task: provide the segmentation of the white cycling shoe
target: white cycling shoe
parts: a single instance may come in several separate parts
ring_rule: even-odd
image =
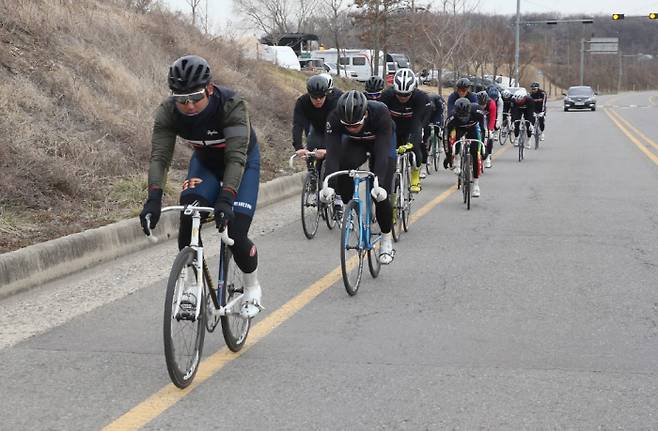
[[[380,264],[386,265],[390,264],[394,260],[395,251],[392,244],[392,234],[390,233],[382,234],[381,245],[379,257]]]
[[[540,141],[544,141],[545,137],[543,131],[540,136]]]
[[[475,179],[474,182],[472,192],[472,197],[476,198],[480,196],[479,179]]]
[[[254,317],[265,308],[261,305],[262,295],[262,288],[257,280],[256,271],[252,272],[254,273],[244,274],[244,284],[243,293],[244,295],[242,305],[240,312],[241,317],[246,318],[252,318]]]
[[[460,158],[456,156],[453,161],[453,171],[456,175],[460,175],[461,173],[460,162]]]
[[[491,168],[492,166],[491,160],[491,156],[489,156],[485,159],[484,163],[484,167],[487,168]]]

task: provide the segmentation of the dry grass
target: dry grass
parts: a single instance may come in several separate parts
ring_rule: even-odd
[[[287,155],[291,152],[290,131],[294,101],[304,90],[305,75],[244,59],[236,46],[207,38],[176,15],[157,9],[147,14],[132,13],[116,0],[0,0],[0,99],[4,103],[0,120],[0,248],[1,252],[108,223],[137,214],[144,199],[153,111],[167,94],[166,79],[167,67],[176,57],[194,52],[209,60],[216,82],[235,89],[248,100],[253,123],[261,143],[263,180],[271,179],[284,168]],[[170,203],[177,199],[178,188],[189,158],[189,149],[178,148],[174,159],[166,198]]]

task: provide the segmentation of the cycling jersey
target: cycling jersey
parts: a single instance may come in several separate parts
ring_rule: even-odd
[[[310,132],[310,127],[317,136],[316,140],[321,142],[314,143],[314,147],[325,148],[323,141],[325,133],[325,126],[329,115],[334,109],[338,99],[342,93],[338,90],[334,90],[327,95],[324,104],[319,108],[314,108],[309,94],[305,94],[299,97],[296,102],[293,115],[293,120],[292,135],[294,149],[298,150],[303,148],[302,139],[302,135],[304,131]]]
[[[482,141],[483,132],[485,125],[485,120],[482,112],[477,109],[477,104],[472,105],[471,113],[468,120],[463,121],[454,116],[449,117],[446,123],[444,135],[444,139],[450,143],[446,148],[446,157],[452,165],[453,156],[452,145],[464,136],[467,139],[475,139]],[[479,178],[480,168],[480,145],[476,142],[471,142],[469,146],[472,157],[473,178]],[[455,147],[454,154],[461,154],[461,148]]]
[[[538,90],[538,91],[530,93],[530,97],[533,99],[535,112],[544,112],[546,108],[546,93],[542,90]]]
[[[518,121],[522,118],[529,123],[526,127],[526,133],[529,138],[533,134],[529,125],[534,123],[534,101],[529,95],[519,100],[513,100],[511,112],[511,118],[513,122]],[[520,128],[520,123],[516,122],[514,126],[514,133],[515,137],[518,137]]]
[[[430,108],[431,104],[428,96],[425,92],[415,89],[409,100],[405,103],[400,102],[396,95],[394,88],[390,87],[383,92],[380,101],[386,105],[390,111],[390,115],[396,125],[396,138],[398,147],[411,142],[414,146],[413,150],[416,158],[417,166],[421,165],[422,153],[421,145],[422,139],[422,128],[426,124],[430,114]]]
[[[350,132],[340,121],[338,111],[333,111],[329,116],[326,128],[327,158],[325,166],[325,176],[339,170],[356,169],[366,161],[368,152],[370,156],[370,170],[377,176],[380,186],[390,193],[396,157],[395,140],[393,133],[393,124],[388,108],[382,103],[375,101],[368,101],[367,112],[364,124],[361,130],[357,133]],[[383,233],[390,233],[392,226],[392,208],[389,198],[376,203],[376,216]],[[332,183],[345,203],[351,200],[353,191],[353,180],[346,176],[342,176]]]

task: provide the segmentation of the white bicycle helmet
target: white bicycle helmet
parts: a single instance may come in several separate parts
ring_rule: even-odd
[[[513,98],[514,100],[518,102],[522,100],[528,96],[527,90],[525,88],[521,88],[514,93]]]
[[[328,73],[320,73],[322,74],[318,74],[323,77],[327,80],[328,84],[329,91],[330,91],[334,88],[334,84],[332,76]]]
[[[416,77],[414,73],[411,69],[406,68],[402,68],[395,73],[393,83],[395,93],[402,95],[409,95],[416,89],[417,85],[417,81]]]

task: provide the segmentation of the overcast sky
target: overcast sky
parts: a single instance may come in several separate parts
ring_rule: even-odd
[[[652,11],[658,12],[658,1],[654,0],[521,0],[521,13],[539,13],[558,12],[564,14],[609,14],[613,12],[624,13],[628,15],[640,15],[645,16]],[[233,11],[233,0],[208,0],[210,20],[214,28],[218,25],[225,26],[228,20],[238,21]],[[479,11],[483,13],[512,14],[516,12],[516,0],[479,0]],[[189,13],[190,7],[186,0],[161,0],[172,8]],[[425,0],[416,0],[417,4],[422,4]],[[474,5],[477,0],[469,0]]]

